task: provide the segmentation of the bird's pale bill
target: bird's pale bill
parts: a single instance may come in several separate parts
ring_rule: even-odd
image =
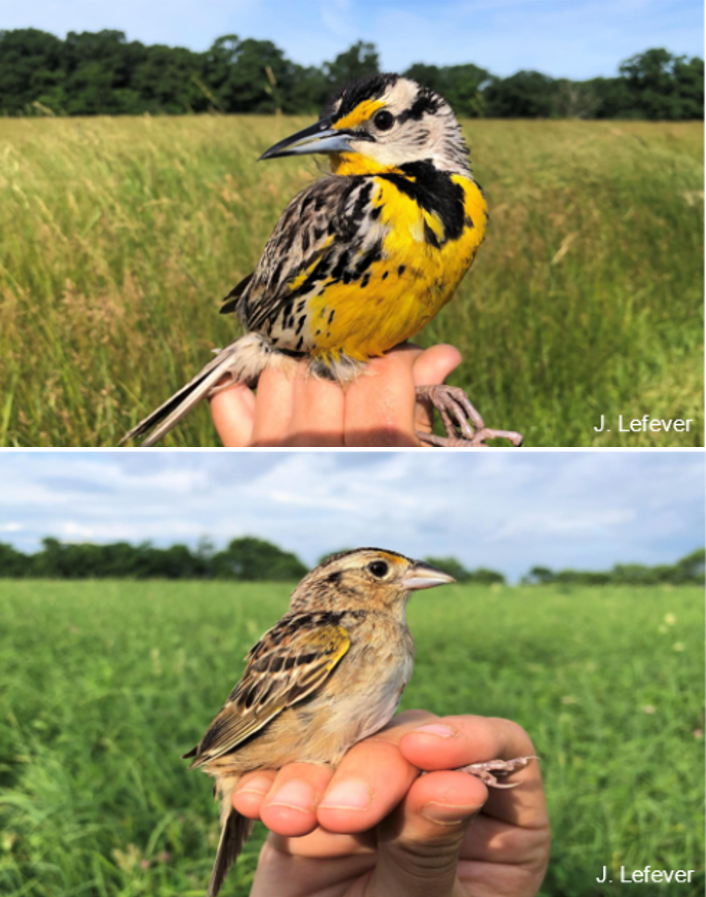
[[[412,590],[418,590],[432,588],[441,585],[455,582],[453,577],[423,562],[416,562],[414,566],[410,569],[402,581],[402,586],[407,589]]]

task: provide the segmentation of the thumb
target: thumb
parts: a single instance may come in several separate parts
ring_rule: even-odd
[[[453,346],[446,344],[440,344],[431,347],[420,354],[414,361],[413,374],[415,386],[441,384],[462,362],[461,352]]]
[[[457,771],[437,771],[418,777],[403,801],[390,816],[378,826],[378,862],[366,892],[366,897],[396,897],[402,893],[407,897],[456,897],[465,892],[457,878],[457,865],[464,837],[474,815],[478,813],[488,796],[486,787],[475,777]]]

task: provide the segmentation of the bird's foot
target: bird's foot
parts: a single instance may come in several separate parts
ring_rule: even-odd
[[[504,777],[527,767],[531,760],[540,758],[534,755],[530,755],[513,759],[508,761],[494,760],[467,765],[456,770],[457,771],[469,773],[481,779],[486,786],[501,789],[508,789],[516,787],[521,782],[503,783],[498,781],[496,777]]]
[[[485,447],[485,441],[489,439],[502,438],[507,439],[515,446],[522,446],[523,436],[517,432],[487,428],[481,416],[472,404],[462,389],[442,384],[416,387],[417,399],[431,404],[440,414],[446,433],[446,437],[440,437],[433,434],[417,431],[416,435],[421,441],[430,445],[445,447]]]

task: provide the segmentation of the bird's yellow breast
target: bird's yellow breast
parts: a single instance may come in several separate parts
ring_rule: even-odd
[[[487,207],[479,187],[472,179],[458,175],[449,175],[456,196],[461,198],[463,208],[462,225],[457,221],[452,228],[439,212],[424,207],[414,196],[414,191],[396,177],[372,176],[373,186],[370,197],[372,219],[382,235],[380,258],[372,262],[363,277],[350,282],[331,282],[311,300],[308,322],[313,357],[336,358],[340,352],[360,361],[380,355],[418,333],[449,300],[472,262],[486,231]]]

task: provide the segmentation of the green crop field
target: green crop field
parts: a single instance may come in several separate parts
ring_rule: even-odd
[[[285,609],[289,590],[281,585],[99,582],[0,582],[0,892],[5,897],[157,897],[203,895],[218,838],[216,814],[207,777],[187,770],[179,755],[195,743],[239,676],[245,650]],[[441,714],[469,712],[513,718],[529,729],[541,757],[554,834],[552,863],[542,894],[557,897],[619,893],[620,885],[600,889],[595,882],[603,867],[699,869],[695,884],[641,886],[640,894],[694,896],[703,892],[703,602],[700,588],[578,589],[457,586],[413,598],[408,616],[419,646],[415,672],[403,706],[424,707]],[[259,828],[223,892],[246,897],[263,834]]]
[[[235,321],[218,316],[219,300],[253,267],[286,202],[318,173],[315,160],[254,161],[267,146],[305,124],[303,119],[207,116],[195,118],[0,119],[0,445],[113,445],[128,428],[192,376],[210,357],[210,350],[236,336]],[[466,359],[453,381],[465,387],[490,426],[519,429],[530,446],[703,445],[703,126],[699,123],[652,123],[477,120],[464,125],[476,171],[492,209],[489,236],[456,298],[420,336],[421,343],[453,342]],[[198,447],[218,442],[205,406],[182,423],[166,444]],[[690,432],[619,433],[618,415],[626,421],[646,415],[661,419],[691,419]],[[612,432],[594,433],[602,414]]]

